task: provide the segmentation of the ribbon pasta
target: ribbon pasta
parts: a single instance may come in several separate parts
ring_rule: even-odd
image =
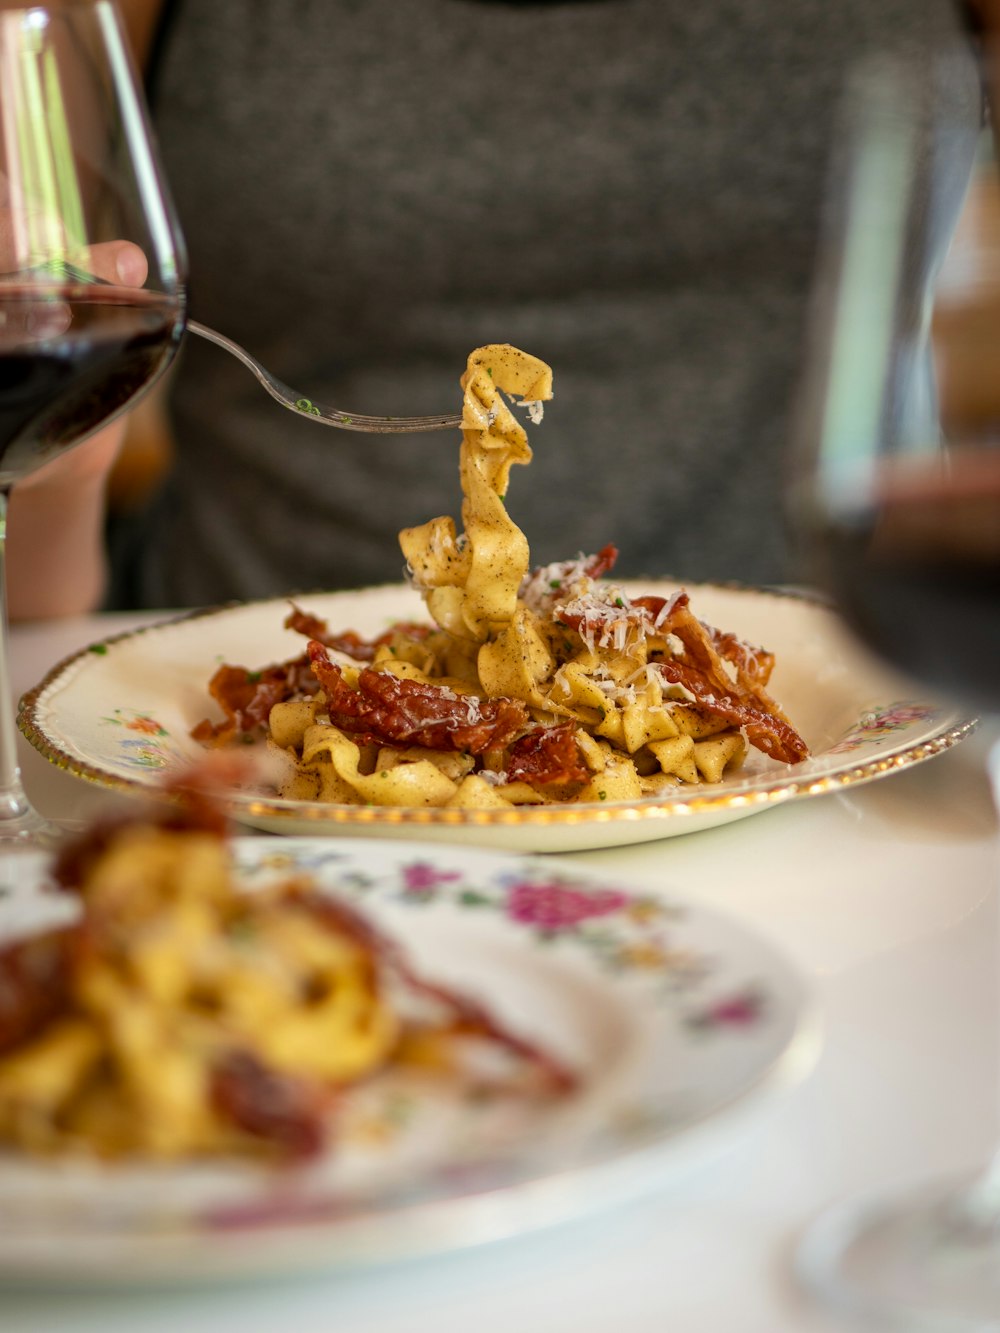
[[[633,598],[603,577],[614,567],[616,548],[531,571],[528,542],[505,508],[510,468],[532,459],[526,432],[510,410],[505,395],[538,410],[552,395],[552,373],[542,361],[506,344],[474,350],[464,375],[460,472],[463,532],[447,515],[400,532],[400,545],[433,624],[396,626],[374,641],[335,631],[295,606],[286,622],[311,640],[303,658],[255,673],[224,666],[209,685],[225,716],[223,723],[202,722],[193,734],[207,743],[221,743],[266,717],[269,742],[281,765],[280,793],[293,799],[376,805],[493,808],[542,803],[631,801],[679,786],[718,782],[755,746],[779,762],[798,763],[809,751],[766,688],[774,657],[700,621],[691,610],[687,593]],[[254,682],[264,679],[268,695],[263,701]]]
[[[296,1163],[351,1135],[350,1092],[360,1083],[390,1077],[396,1096],[431,1080],[492,1097],[547,1100],[574,1091],[577,1078],[561,1061],[504,1025],[471,997],[415,973],[401,949],[343,896],[331,894],[303,872],[275,872],[250,889],[240,878],[222,818],[196,790],[177,788],[183,806],[97,826],[61,848],[51,871],[74,917],[43,932],[0,940],[0,1144],[46,1155],[85,1149],[107,1159],[136,1156],[163,1162],[207,1155],[243,1155],[276,1163]],[[399,794],[411,798],[412,781]]]
[[[508,345],[492,345],[473,352],[461,382],[464,393],[460,461],[464,536],[456,539],[454,521],[446,517],[400,532],[400,544],[418,587],[425,591],[428,610],[441,627],[456,635],[482,641],[511,620],[517,608],[518,591],[529,566],[528,541],[509,517],[504,503],[511,465],[530,463],[532,454],[525,431],[510,410],[502,394],[517,395],[526,403],[540,403],[552,397],[552,371],[542,362]]]

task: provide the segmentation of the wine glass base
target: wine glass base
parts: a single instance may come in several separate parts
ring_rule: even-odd
[[[797,1258],[798,1276],[808,1290],[824,1304],[849,1317],[871,1321],[882,1327],[905,1329],[912,1333],[1000,1333],[1000,1191],[995,1177],[968,1176],[891,1197],[838,1206],[820,1216],[806,1234]]]
[[[7,850],[27,850],[34,849],[50,851],[65,837],[65,830],[41,816],[26,800],[17,796],[0,796],[0,852]]]

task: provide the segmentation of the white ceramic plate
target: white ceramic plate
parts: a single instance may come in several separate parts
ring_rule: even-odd
[[[798,596],[711,586],[689,586],[692,608],[701,619],[775,652],[778,661],[769,688],[808,743],[812,757],[795,767],[778,764],[753,749],[741,770],[718,785],[675,789],[666,795],[626,803],[523,807],[513,810],[400,809],[284,801],[263,790],[233,796],[230,808],[234,818],[251,826],[288,834],[417,837],[535,851],[578,850],[652,840],[742,818],[774,803],[880,777],[939,752],[961,738],[973,725],[886,674],[858,652],[827,608]],[[109,787],[137,791],[156,786],[166,772],[204,753],[188,731],[216,708],[207,693],[207,682],[222,661],[254,668],[300,655],[304,637],[282,628],[288,601],[272,600],[204,612],[109,639],[62,662],[23,700],[19,724],[29,740],[52,762],[74,774]],[[356,592],[302,596],[298,604],[326,619],[331,628],[377,635],[394,619],[426,619],[421,598],[408,588],[392,586]],[[669,594],[674,585],[625,583],[627,591]]]
[[[378,925],[402,942],[419,974],[453,985],[484,1001],[501,1021],[569,1064],[581,1078],[580,1090],[556,1106],[513,1109],[376,1080],[354,1097],[348,1124],[327,1159],[292,1174],[233,1164],[131,1167],[0,1157],[0,1280],[9,1283],[199,1281],[388,1262],[473,1245],[584,1214],[669,1183],[731,1142],[755,1109],[809,1071],[818,1048],[816,1013],[804,982],[782,957],[734,920],[544,859],[457,848],[360,840],[241,838],[233,842],[247,884],[294,869],[310,873],[325,889],[349,895]],[[45,862],[33,859],[34,877],[9,855],[0,859],[0,940],[38,928],[65,907],[66,899],[38,889]]]

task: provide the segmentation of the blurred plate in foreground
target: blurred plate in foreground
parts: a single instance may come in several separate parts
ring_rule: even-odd
[[[346,895],[404,947],[417,973],[480,999],[504,1025],[571,1065],[581,1084],[567,1100],[500,1107],[449,1088],[378,1079],[354,1089],[339,1139],[327,1156],[292,1173],[224,1161],[181,1165],[105,1165],[87,1157],[69,1161],[0,1154],[0,1280],[6,1284],[192,1282],[364,1266],[447,1252],[576,1218],[670,1183],[734,1141],[772,1097],[808,1073],[818,1050],[816,1013],[803,980],[770,946],[726,917],[547,860],[457,848],[360,840],[241,838],[233,846],[246,886],[297,870],[313,877],[323,889]],[[0,941],[48,922],[60,901],[44,890],[45,862],[0,856]]]

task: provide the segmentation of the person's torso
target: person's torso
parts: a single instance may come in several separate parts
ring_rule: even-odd
[[[830,129],[845,70],[862,52],[886,47],[918,62],[961,29],[949,0],[727,0],[594,0],[531,4],[454,0],[177,0],[155,77],[155,122],[190,253],[192,314],[243,342],[282,378],[307,394],[362,412],[421,412],[457,407],[457,381],[471,348],[492,341],[515,342],[554,366],[556,398],[537,432],[530,479],[512,478],[511,509],[544,561],[617,540],[626,571],[705,577],[777,578],[783,558],[775,498],[791,378],[798,357],[828,163]],[[188,346],[177,387],[180,474],[190,533],[218,550],[191,569],[175,595],[191,601],[313,584],[361,583],[398,574],[397,528],[457,508],[457,449],[446,439],[350,442],[279,412],[243,368],[214,348]],[[978,115],[972,57],[959,94]],[[248,530],[249,515],[271,498],[271,513]],[[241,569],[243,587],[222,587]],[[736,565],[740,547],[759,554]]]

